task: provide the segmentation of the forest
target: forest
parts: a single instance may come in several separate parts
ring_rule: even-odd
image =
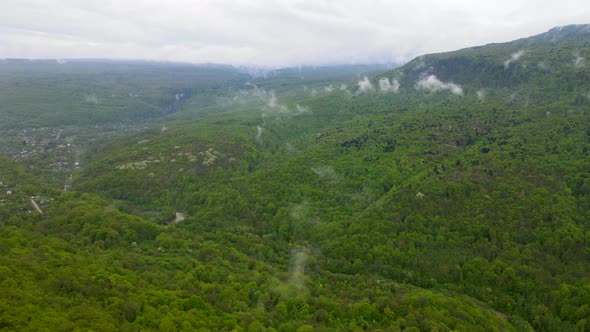
[[[262,75],[227,66],[200,66],[130,62],[71,62],[8,60],[0,62],[0,144],[0,330],[5,331],[573,331],[590,331],[590,36],[584,26],[570,26],[512,42],[469,48],[447,53],[423,55],[398,68],[353,66],[283,69]]]

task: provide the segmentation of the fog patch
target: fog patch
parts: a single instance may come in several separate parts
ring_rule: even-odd
[[[481,89],[476,92],[477,99],[480,101],[484,101],[486,97],[486,93],[485,90]]]
[[[86,95],[85,98],[85,102],[88,103],[97,104],[100,102],[95,94],[90,94],[92,95]]]
[[[510,58],[505,61],[504,64],[504,68],[507,69],[508,69],[511,64],[519,60],[525,53],[525,51],[523,50],[519,50],[519,51],[512,54],[511,54]]]
[[[506,97],[505,100],[510,103],[515,104],[527,106],[530,104],[530,96],[526,94],[518,93],[512,93]]]
[[[274,91],[270,91],[268,99],[267,104],[268,109],[272,112],[284,113],[288,113],[290,111],[289,110],[286,105],[280,104],[278,100]]]
[[[280,103],[274,91],[267,92],[267,100],[266,105],[263,109],[262,116],[267,118],[274,119],[281,117],[288,117],[312,112],[310,108],[296,103],[294,108],[288,106],[284,104]]]
[[[282,298],[298,298],[307,295],[308,291],[306,283],[305,269],[310,258],[310,249],[303,247],[301,248],[296,248],[291,250],[290,255],[290,263],[288,272],[288,276],[285,281],[277,280],[275,282],[274,289]]]
[[[379,80],[379,88],[381,92],[386,93],[390,92],[397,93],[398,93],[400,86],[400,84],[397,79],[391,79],[391,81],[387,78],[384,77]]]
[[[585,67],[586,63],[586,59],[582,57],[577,53],[575,53],[574,56],[575,56],[574,61],[574,66],[577,68],[581,68]]]
[[[295,106],[295,110],[296,114],[312,113],[309,107],[298,105],[300,104],[296,104]]]
[[[289,283],[296,287],[300,291],[306,291],[305,278],[305,268],[309,257],[308,250],[304,248],[300,249],[296,249],[292,251],[292,262],[291,266],[290,273]]]
[[[545,70],[545,71],[549,69],[549,67],[544,61],[540,61],[537,65],[539,69],[544,70]]]
[[[295,205],[290,208],[289,212],[289,216],[294,220],[301,220],[305,218],[309,215],[309,204],[308,202],[304,202],[301,204]]]
[[[261,119],[262,117],[262,123],[256,127],[257,131],[255,138],[257,144],[262,144],[262,134],[271,122],[307,113],[311,113],[311,108],[297,104],[296,104],[294,108],[281,103],[273,90],[269,91],[264,91],[266,90],[255,88],[255,95],[262,100],[265,104],[262,109]]]
[[[435,75],[429,75],[429,76],[417,82],[416,89],[421,90],[425,90],[432,93],[442,91],[450,91],[452,94],[461,96],[463,95],[463,91],[461,86],[457,84],[450,82],[443,82],[438,79]]]
[[[330,93],[334,91],[334,89],[333,85],[327,85],[329,86],[325,86],[324,89],[325,92]]]
[[[298,153],[299,151],[290,143],[286,143],[285,146],[285,150],[289,153]]]
[[[346,91],[346,92],[348,91],[348,87],[347,84],[342,83],[339,88],[340,91]]]
[[[264,129],[263,125],[257,125],[257,133],[255,137],[255,140],[257,144],[261,144],[262,142],[262,134],[264,130]]]
[[[372,202],[374,202],[375,198],[379,196],[375,191],[374,189],[367,185],[363,185],[361,192],[357,192],[350,195],[351,199],[353,200],[362,202],[364,204],[369,204]]]
[[[415,69],[417,70],[418,69],[424,68],[426,64],[425,65],[424,56],[420,56],[415,59],[417,59],[416,64],[414,68]]]
[[[508,101],[510,102],[514,102],[516,98],[517,94],[515,93],[511,93],[508,97]]]
[[[339,181],[339,176],[331,166],[319,166],[317,167],[311,167],[312,172],[313,172],[319,177],[323,179],[327,179],[333,181]]]
[[[364,78],[357,83],[359,88],[359,93],[365,93],[372,92],[375,90],[372,84],[368,78],[368,77],[365,76]]]

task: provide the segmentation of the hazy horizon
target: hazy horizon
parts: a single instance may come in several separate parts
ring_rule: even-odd
[[[53,59],[98,59],[177,62],[200,64],[224,64],[237,66],[284,67],[382,63],[403,63],[421,54],[447,51],[495,42],[505,42],[541,33],[557,26],[590,22],[590,6],[581,0],[551,1],[502,1],[479,3],[464,0],[442,1],[321,1],[280,0],[264,1],[190,1],[186,0],[167,3],[146,0],[114,1],[77,1],[7,0],[0,3],[0,58]]]

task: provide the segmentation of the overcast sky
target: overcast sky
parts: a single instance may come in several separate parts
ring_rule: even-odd
[[[405,61],[424,53],[446,51],[493,42],[503,42],[540,33],[558,25],[590,23],[590,3],[586,0],[445,0],[189,0],[0,0],[0,58],[18,57],[31,58],[101,58],[166,60],[199,63],[225,63],[239,65],[283,66],[309,64],[392,62]]]

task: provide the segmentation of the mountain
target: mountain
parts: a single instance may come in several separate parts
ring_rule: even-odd
[[[506,43],[469,48],[447,53],[419,56],[400,69],[383,74],[384,77],[393,77],[399,79],[402,88],[413,90],[416,82],[433,75],[442,82],[451,82],[463,86],[465,90],[473,94],[477,91],[487,92],[492,94],[510,92],[539,105],[544,105],[557,101],[547,96],[557,96],[561,94],[570,101],[579,102],[584,99],[590,89],[590,73],[588,65],[590,42],[589,25],[573,25],[553,29],[543,34]]]
[[[111,330],[247,330],[251,331],[368,330],[580,331],[588,328],[590,288],[590,135],[587,26],[570,26],[516,41],[418,57],[404,66],[365,77],[338,76],[329,71],[307,80],[294,76],[291,69],[277,72],[277,76],[224,83],[207,97],[195,92],[171,114],[100,142],[88,141],[78,155],[81,166],[66,178],[67,192],[51,184],[41,170],[40,159],[0,160],[0,253],[0,286],[5,296],[0,308],[0,327],[10,330],[49,328]],[[121,72],[122,81],[136,74]]]
[[[588,37],[590,37],[590,24],[579,24],[575,25],[569,25],[556,27],[544,33],[531,37],[531,39],[541,41],[545,41],[556,42],[566,40],[570,40],[576,42],[588,42]]]
[[[213,91],[221,85],[227,88],[237,83],[242,84],[249,78],[230,67],[221,67],[129,61],[73,61],[9,59],[0,63],[0,98],[5,101],[0,107],[0,115],[6,120],[0,125],[4,129],[15,128],[78,125],[109,125],[122,123],[129,124],[148,119],[158,118],[172,112],[180,98],[185,99],[190,95]]]

